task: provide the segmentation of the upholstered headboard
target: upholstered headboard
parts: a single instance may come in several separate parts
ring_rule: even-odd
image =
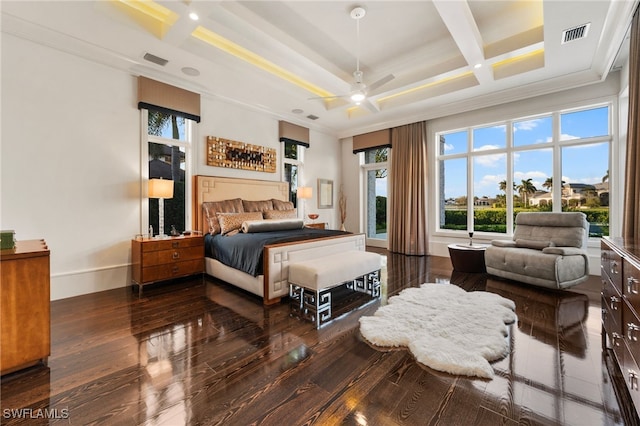
[[[201,231],[205,233],[209,230],[208,225],[203,216],[202,203],[212,201],[220,201],[229,199],[240,198],[246,200],[255,201],[273,199],[285,201],[289,200],[289,186],[288,182],[273,181],[267,181],[248,179],[220,177],[198,175],[194,177],[193,216],[193,229]]]

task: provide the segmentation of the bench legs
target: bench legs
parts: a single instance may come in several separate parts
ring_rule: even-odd
[[[291,311],[298,316],[308,320],[315,324],[317,328],[330,321],[332,313],[331,306],[331,297],[330,288],[323,289],[318,292],[314,290],[305,288],[296,284],[290,283],[289,288],[290,303]],[[380,287],[379,270],[377,270],[346,283],[346,288],[356,291],[368,294],[374,298],[380,298]]]
[[[373,297],[376,298],[380,297],[380,281],[379,277],[380,271],[378,270],[357,278],[351,282],[347,282],[347,288],[360,292],[368,294]]]

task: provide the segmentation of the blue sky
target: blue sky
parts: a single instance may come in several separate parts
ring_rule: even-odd
[[[546,144],[553,139],[551,115],[534,119],[513,122],[513,147],[529,147],[533,149],[514,152],[514,180],[518,185],[521,181],[531,178],[536,189],[547,190],[542,185],[548,177],[552,177],[552,147]],[[562,162],[562,179],[568,183],[586,183],[593,184],[601,182],[608,169],[609,148],[607,143],[595,143],[587,145],[561,148]],[[560,119],[560,139],[564,141],[574,139],[608,135],[608,106],[595,109],[561,114]],[[474,156],[473,171],[474,195],[480,197],[484,196],[493,197],[500,193],[499,182],[506,179],[506,153],[499,153]],[[466,195],[467,164],[465,159],[453,159],[445,162],[445,198],[455,198]],[[506,125],[500,125],[473,129],[473,152],[479,152],[506,147],[507,130]],[[467,130],[445,135],[445,154],[467,153]]]

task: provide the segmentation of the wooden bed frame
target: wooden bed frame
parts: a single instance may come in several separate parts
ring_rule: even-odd
[[[289,292],[288,277],[288,268],[289,264],[350,250],[365,250],[366,243],[365,234],[351,234],[342,236],[329,237],[306,241],[271,245],[265,246],[263,256],[264,274],[256,277],[225,265],[211,258],[205,258],[206,273],[262,297],[265,305],[278,303],[283,296],[287,296]],[[287,182],[218,177],[198,175],[194,177],[193,216],[193,229],[208,233],[208,225],[203,213],[202,202],[219,201],[238,198],[254,201],[273,199],[287,201],[289,196],[289,186]]]

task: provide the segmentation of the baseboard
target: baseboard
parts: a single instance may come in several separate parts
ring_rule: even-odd
[[[125,287],[131,284],[131,269],[130,264],[122,264],[92,269],[51,274],[51,293],[50,298],[52,301],[96,292]]]

